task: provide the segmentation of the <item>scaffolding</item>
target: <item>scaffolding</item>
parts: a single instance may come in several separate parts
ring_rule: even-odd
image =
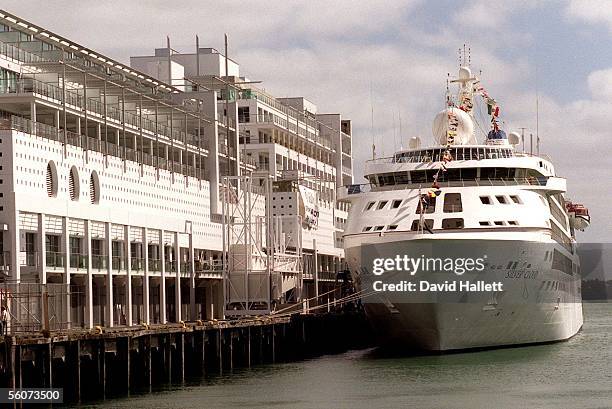
[[[8,309],[9,317],[7,333],[12,334],[65,330],[70,328],[70,320],[67,313],[69,304],[74,305],[81,294],[67,284],[53,283],[42,284],[38,283],[12,283],[6,281],[0,285],[0,305]]]
[[[289,289],[295,288],[298,295],[294,301],[299,302],[303,285],[301,244],[298,239],[287,243],[283,229],[287,224],[298,225],[294,217],[273,217],[271,207],[272,178],[265,176],[237,176],[224,178],[224,193],[222,197],[223,243],[223,259],[227,261],[223,274],[224,282],[224,316],[260,315],[271,313]]]

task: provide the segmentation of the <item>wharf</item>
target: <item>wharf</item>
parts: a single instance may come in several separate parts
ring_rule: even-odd
[[[14,389],[33,388],[64,388],[64,401],[77,401],[127,395],[131,392],[151,390],[154,385],[164,383],[184,383],[186,378],[223,373],[240,367],[298,360],[321,354],[342,352],[350,349],[367,347],[371,343],[369,330],[362,314],[356,311],[324,314],[299,314],[250,318],[122,327],[66,330],[47,333],[32,333],[7,336],[0,343],[0,386]]]

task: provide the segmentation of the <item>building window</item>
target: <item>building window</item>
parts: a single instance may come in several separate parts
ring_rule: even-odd
[[[462,202],[460,193],[448,193],[444,195],[444,201],[443,212],[447,213],[458,212],[462,212]]]
[[[442,228],[445,229],[460,229],[464,228],[464,219],[460,218],[449,218],[447,219],[443,219],[442,222]]]
[[[520,199],[517,195],[511,195],[510,198],[514,203],[518,204],[522,204],[521,200]]]
[[[389,201],[381,201],[378,205],[377,209],[380,210],[384,208],[388,202]]]
[[[387,229],[388,230],[396,230],[398,227],[398,225],[389,225]]]
[[[89,188],[90,192],[90,200],[92,204],[98,204],[100,200],[100,184],[98,175],[96,171],[92,171],[90,178],[90,184]]]
[[[481,199],[482,204],[488,205],[492,204],[491,198],[487,196],[480,196],[480,201]]]
[[[46,185],[47,193],[49,197],[56,197],[58,189],[57,174],[57,169],[55,164],[53,161],[49,161],[47,166],[46,173]]]
[[[78,173],[77,169],[73,166],[70,171],[69,176],[69,190],[70,198],[72,201],[76,201],[79,199],[80,189]]]
[[[402,200],[394,200],[391,207],[394,209],[399,208],[402,202]]]
[[[491,222],[487,221],[480,221],[479,224],[481,226],[490,226],[491,224]]]

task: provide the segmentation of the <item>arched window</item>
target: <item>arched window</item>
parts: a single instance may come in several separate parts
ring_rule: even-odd
[[[90,202],[93,204],[98,204],[100,200],[100,186],[99,179],[98,175],[96,171],[91,172],[89,187],[90,198]]]
[[[76,167],[73,166],[70,171],[69,178],[69,189],[70,199],[76,202],[79,198],[80,191],[78,171],[77,171]]]
[[[47,193],[49,197],[56,197],[58,189],[57,174],[57,169],[55,164],[53,161],[49,161],[47,166],[46,173],[46,185]]]

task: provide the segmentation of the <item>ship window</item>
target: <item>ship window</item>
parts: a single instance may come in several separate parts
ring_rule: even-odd
[[[387,229],[388,230],[396,230],[398,227],[398,225],[389,225]]]
[[[416,184],[421,183],[425,183],[427,179],[426,174],[424,170],[421,170],[417,171],[411,171],[411,179],[412,183]]]
[[[375,204],[377,202],[372,201],[374,202],[369,202],[366,207],[366,210],[371,210]]]
[[[489,226],[492,224],[488,221],[480,221],[479,224],[481,226]]]
[[[552,269],[561,271],[567,274],[571,275],[573,274],[572,263],[571,259],[566,256],[556,249],[553,249]]]
[[[508,221],[508,225],[517,226],[518,224],[518,222],[516,221]]]
[[[437,197],[430,197],[427,195],[421,195],[421,200],[418,202],[416,212],[418,214],[420,214],[422,210],[421,208],[423,205],[424,211],[424,213],[430,214],[435,212],[436,198]]]
[[[370,231],[372,228],[372,226],[367,226],[363,228],[362,231],[365,232]]]
[[[498,226],[502,226],[506,224],[505,223],[504,221],[494,221],[494,224]]]
[[[460,193],[448,193],[444,195],[444,201],[443,212],[449,213],[456,212],[462,212],[462,202]]]
[[[492,204],[491,198],[487,196],[480,196],[480,199],[483,204],[488,205]]]
[[[387,201],[382,201],[378,204],[377,209],[379,210],[383,209],[386,205],[389,202]]]
[[[464,228],[464,219],[460,218],[449,218],[447,219],[443,219],[442,222],[442,228],[445,229],[460,229]]]
[[[510,197],[513,202],[517,204],[521,204],[522,203],[520,199],[517,195],[511,195]]]
[[[461,171],[461,179],[464,180],[476,180],[477,176],[477,168],[462,168]]]
[[[505,196],[501,195],[497,195],[496,197],[495,195],[496,200],[501,204],[508,204],[508,202]]]
[[[374,230],[377,231],[382,231],[384,228],[384,226],[376,226]]]
[[[401,204],[402,200],[394,200],[392,203],[392,204],[391,208],[396,209],[394,208],[399,208]]]
[[[421,230],[420,227],[420,223],[419,219],[415,219],[412,224],[411,227],[411,231],[417,231]],[[432,229],[433,229],[433,219],[425,219],[424,222],[424,229],[422,230],[427,230],[427,228]]]

